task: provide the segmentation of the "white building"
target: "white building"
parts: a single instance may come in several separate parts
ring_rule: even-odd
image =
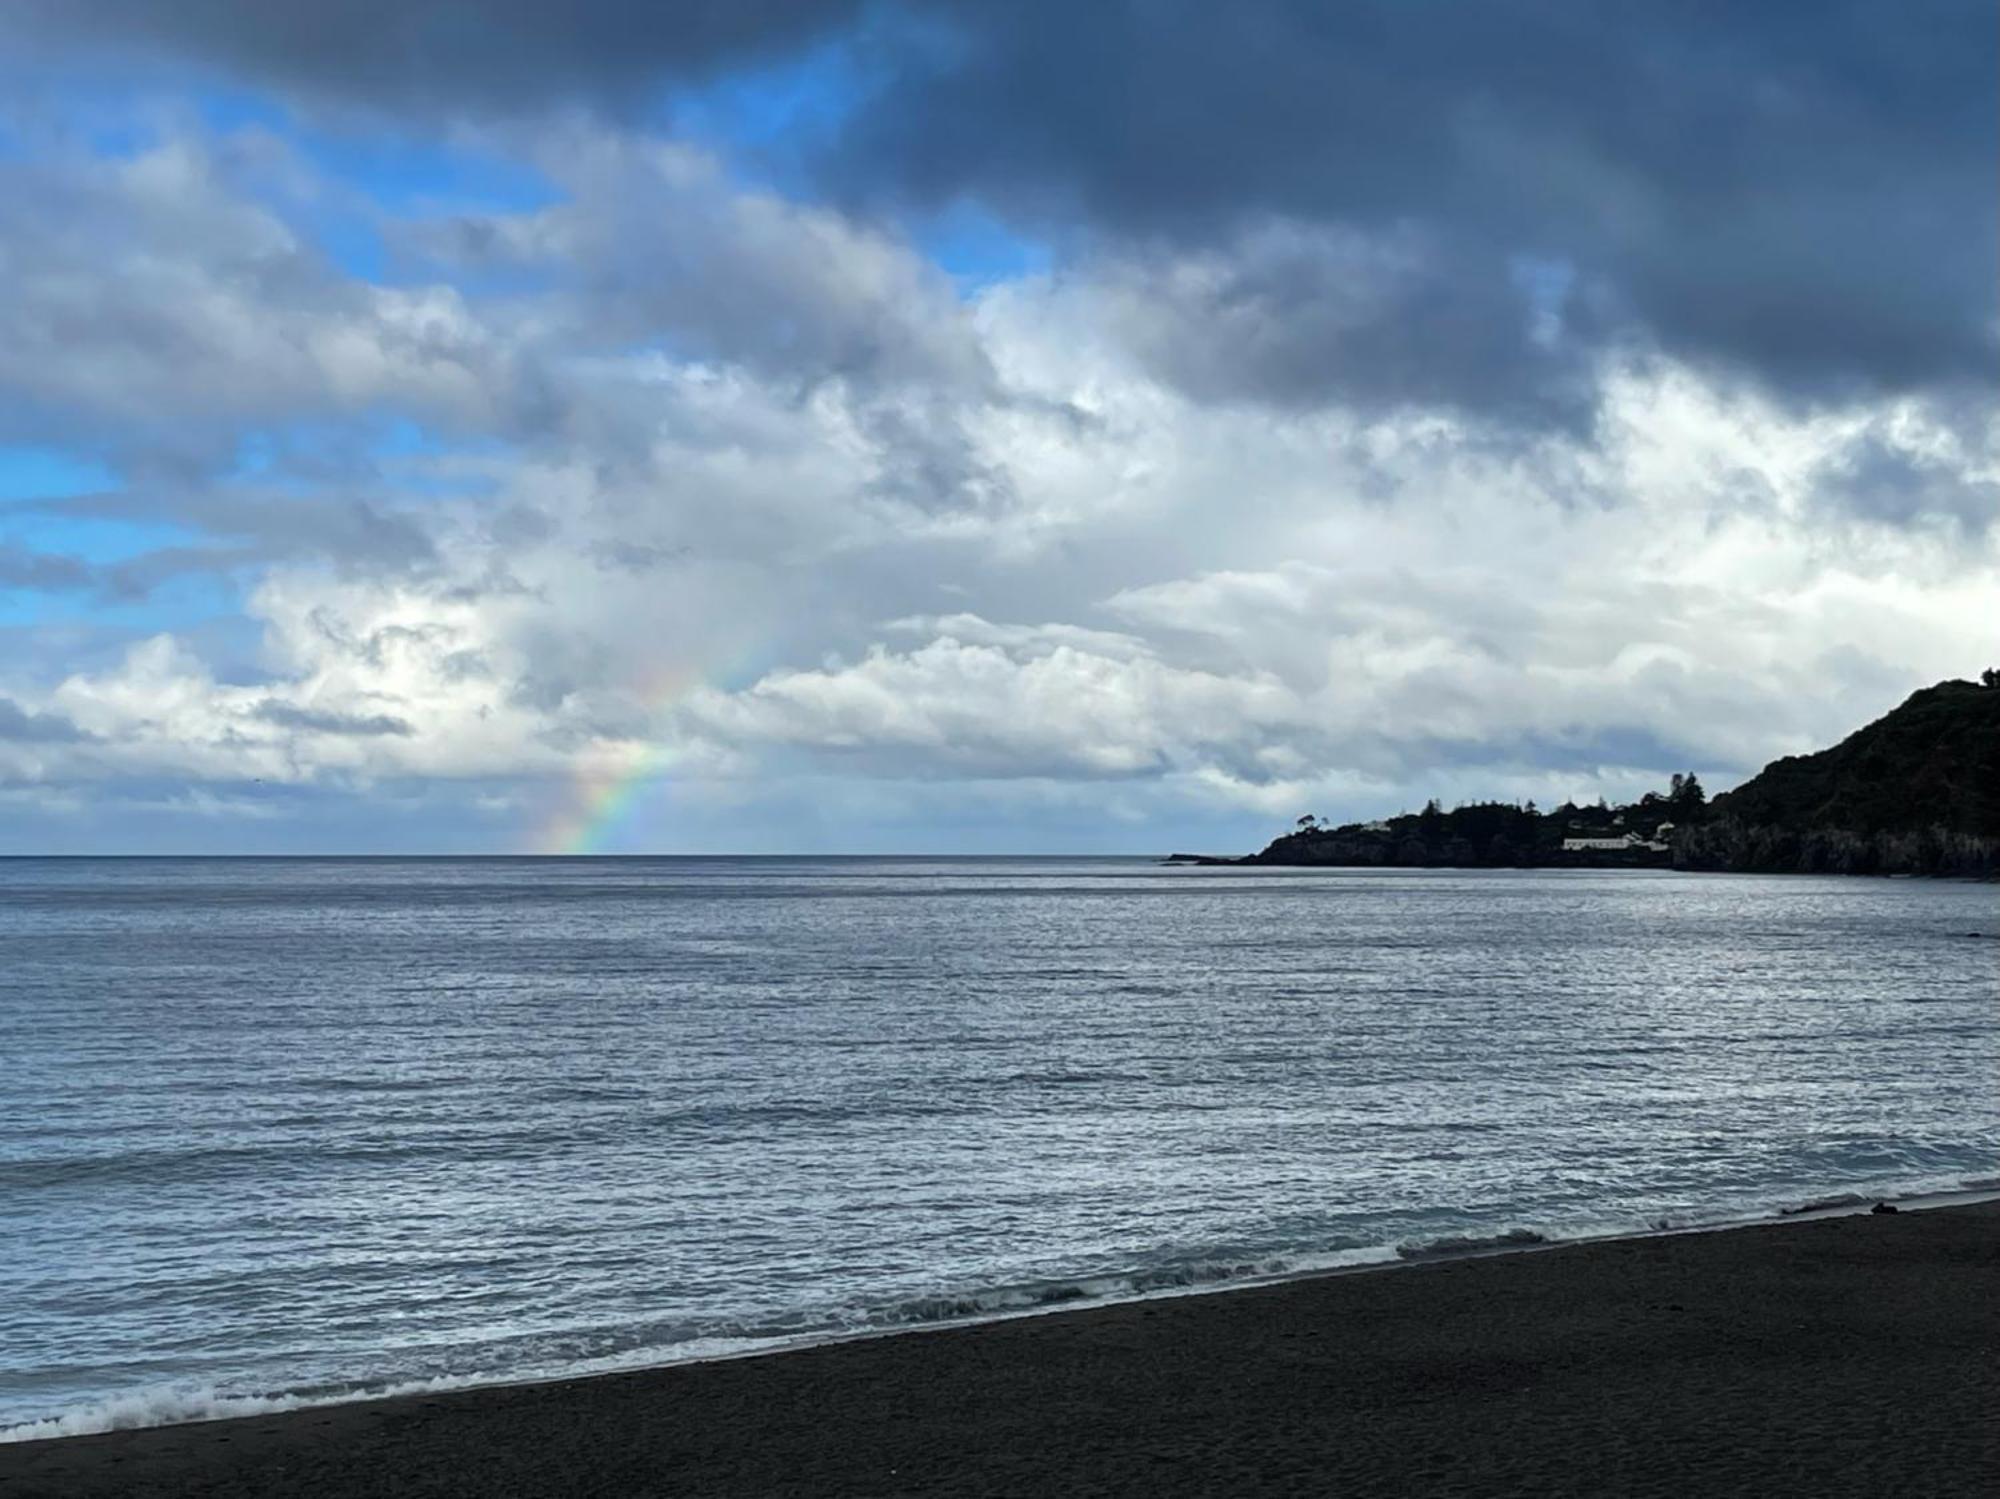
[[[1651,851],[1667,851],[1667,842],[1648,840],[1636,832],[1628,832],[1618,837],[1567,837],[1562,840],[1562,851],[1585,851],[1592,850],[1624,852],[1639,849]]]

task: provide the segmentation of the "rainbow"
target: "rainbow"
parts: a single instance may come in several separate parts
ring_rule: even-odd
[[[616,830],[628,819],[650,787],[665,774],[671,758],[662,746],[637,742],[608,757],[596,758],[575,774],[565,806],[548,822],[537,842],[542,852],[567,855],[584,855],[601,852]]]
[[[645,799],[645,793],[663,781],[674,757],[668,747],[648,739],[620,743],[578,758],[567,795],[534,842],[542,853],[584,856],[602,851]],[[703,680],[700,671],[677,669],[660,674],[647,683],[640,693],[650,722]]]

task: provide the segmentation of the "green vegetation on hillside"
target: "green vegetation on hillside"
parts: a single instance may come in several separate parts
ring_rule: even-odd
[[[1776,760],[1755,778],[1710,803],[1694,775],[1676,775],[1669,788],[1624,806],[1565,804],[1545,814],[1533,804],[1483,802],[1445,810],[1437,804],[1377,822],[1327,826],[1310,816],[1245,862],[1267,864],[1450,867],[1648,866],[1741,871],[1975,875],[2000,873],[2000,671],[1988,671],[1979,683],[1948,681],[1919,691],[1896,709],[1826,751]]]
[[[1668,845],[1680,825],[1700,814],[1706,796],[1696,776],[1676,774],[1667,792],[1649,792],[1637,802],[1621,806],[1564,804],[1545,814],[1532,803],[1478,802],[1444,810],[1434,799],[1422,810],[1371,823],[1324,826],[1309,816],[1246,863],[1360,865],[1412,867],[1533,867],[1555,865],[1664,866],[1669,863]],[[1599,845],[1565,849],[1565,842]]]
[[[1674,862],[1678,867],[1704,869],[1978,875],[2000,872],[2000,673],[1987,672],[1979,684],[1952,680],[1919,691],[1894,710],[1826,751],[1776,760],[1754,779],[1716,799],[1709,816],[1675,843]]]

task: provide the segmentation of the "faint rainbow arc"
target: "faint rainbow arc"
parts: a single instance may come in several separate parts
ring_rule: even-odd
[[[674,760],[672,749],[652,737],[658,717],[669,707],[703,683],[705,674],[693,668],[675,668],[656,675],[637,694],[645,706],[649,738],[629,742],[623,748],[578,764],[562,807],[547,823],[536,843],[544,853],[578,855],[598,852],[637,806],[645,792],[665,777]]]

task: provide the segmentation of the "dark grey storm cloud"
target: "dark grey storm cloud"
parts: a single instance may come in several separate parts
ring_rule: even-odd
[[[1942,522],[1979,535],[2000,522],[2000,485],[1987,478],[1968,475],[1960,466],[1934,460],[1871,435],[1853,443],[1818,487],[1819,496],[1838,512],[1857,519],[1895,526]]]
[[[2000,371],[1994,66],[2000,28],[1991,0],[1610,0],[1465,0],[1090,0],[726,0],[651,5],[640,0],[354,0],[341,4],[44,0],[14,11],[17,40],[159,53],[395,110],[520,111],[583,101],[613,107],[678,80],[844,40],[872,85],[815,154],[825,187],[854,201],[924,206],[979,198],[1035,233],[1132,257],[1223,248],[1278,223],[1423,243],[1447,275],[1410,274],[1383,304],[1396,315],[1357,328],[1332,270],[1252,268],[1222,285],[1208,325],[1176,309],[1157,340],[1164,371],[1198,390],[1297,401],[1348,395],[1355,371],[1386,362],[1402,400],[1563,406],[1572,371],[1549,355],[1551,326],[1587,353],[1621,339],[1752,373],[1789,392],[1836,395],[1990,383]],[[1238,369],[1186,370],[1185,345],[1234,347],[1243,307],[1271,309],[1269,331]],[[1523,289],[1522,266],[1557,267],[1561,295]]]
[[[901,69],[839,147],[850,184],[941,201],[971,190],[1054,225],[1072,218],[1131,237],[1206,244],[1242,224],[1283,216],[1383,231],[1426,230],[1493,281],[1511,256],[1570,264],[1581,292],[1676,353],[1723,358],[1791,386],[1901,387],[1995,374],[1997,195],[1994,188],[1996,10],[1984,0],[1746,5],[1720,0],[1581,5],[1544,0],[1185,3],[1175,0],[990,4],[946,3],[964,39],[938,67]],[[1491,338],[1490,317],[1464,321],[1475,339]]]
[[[1198,400],[1311,405],[1333,398],[1362,409],[1443,403],[1537,426],[1551,420],[1583,421],[1595,402],[1591,310],[1546,269],[1511,265],[1487,246],[1451,246],[1428,234],[1357,235],[1293,224],[1253,231],[1210,253],[1133,255],[1110,280],[1115,331],[1158,373]]]
[[[162,52],[332,95],[427,112],[438,105],[509,111],[571,100],[607,102],[639,98],[665,78],[699,75],[715,68],[784,54],[853,19],[862,6],[852,0],[410,0],[14,0],[14,20],[0,24],[23,42],[84,43],[132,58]]]

